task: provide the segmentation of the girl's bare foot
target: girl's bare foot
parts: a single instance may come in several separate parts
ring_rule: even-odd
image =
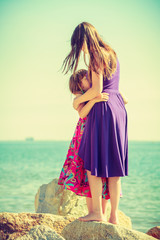
[[[98,213],[94,212],[90,212],[89,214],[83,217],[80,217],[79,220],[82,221],[102,221],[106,222],[107,221],[103,214],[101,214],[97,212]]]
[[[107,222],[107,214],[104,214],[103,212],[103,216],[106,222]]]

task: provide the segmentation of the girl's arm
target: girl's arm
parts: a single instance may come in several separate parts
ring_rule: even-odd
[[[94,99],[91,100],[87,102],[89,103],[84,104],[86,103],[83,103],[79,104],[78,108],[76,109],[78,112],[80,118],[82,118],[86,117],[94,105],[96,103]]]
[[[126,104],[128,103],[128,99],[120,92],[121,95],[123,99],[125,105]]]
[[[98,96],[93,99],[90,100],[87,104],[83,103],[79,104],[78,108],[77,109],[78,112],[80,117],[82,118],[86,117],[94,105],[95,103],[103,101],[108,101],[109,97],[107,96],[110,94],[106,93],[100,93]]]
[[[101,71],[100,69],[98,75],[96,72],[92,71],[92,87],[88,90],[82,95],[74,99],[73,103],[73,107],[76,109],[77,109],[79,104],[81,103],[92,99],[99,95],[102,92],[103,88],[103,76]]]

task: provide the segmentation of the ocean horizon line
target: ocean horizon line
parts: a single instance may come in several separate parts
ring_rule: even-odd
[[[31,142],[67,142],[72,140],[70,139],[66,140],[62,139],[57,139],[59,140],[53,139],[34,139],[34,138],[31,140],[23,139],[19,139],[15,140],[17,139],[11,140],[0,140],[0,142],[28,142],[26,143]],[[160,142],[160,140],[127,140],[130,142]]]

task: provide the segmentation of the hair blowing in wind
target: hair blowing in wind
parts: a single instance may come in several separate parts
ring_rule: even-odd
[[[89,59],[89,66],[87,65],[85,57],[85,51],[84,54],[84,60],[89,72],[89,79],[91,82],[91,71],[95,71],[98,75],[98,69],[100,68],[102,71],[103,75],[109,79],[115,71],[116,70],[117,62],[117,57],[116,53],[109,45],[104,42],[98,33],[94,26],[87,22],[83,22],[77,26],[73,32],[71,39],[71,50],[70,52],[64,60],[62,66],[63,70],[61,71],[64,72],[65,70],[65,74],[67,74],[69,70],[74,72],[72,73],[74,74],[78,66],[80,55],[82,48],[83,44],[85,43],[88,49]]]

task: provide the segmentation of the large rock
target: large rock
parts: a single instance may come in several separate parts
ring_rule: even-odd
[[[66,240],[103,240],[123,240],[121,239],[130,240],[154,240],[156,239],[144,233],[122,227],[123,226],[102,222],[93,221],[88,222],[84,222],[77,220],[76,220],[65,226],[61,234]]]
[[[58,215],[66,216],[67,215],[80,216],[81,213],[87,214],[87,209],[86,200],[84,196],[79,196],[77,195],[73,192],[69,190],[63,189],[63,185],[58,185],[58,178],[54,178],[50,183],[41,185],[36,195],[35,196],[35,212],[38,213],[50,213]]]
[[[71,191],[66,189],[63,189],[62,185],[58,185],[58,178],[54,179],[53,179],[50,183],[42,185],[39,189],[35,197],[35,211],[38,213],[52,213],[58,215],[78,217],[88,214],[87,206],[86,201],[86,197],[77,195]],[[122,212],[122,211],[118,210],[118,214],[119,220],[121,225],[128,228],[132,228],[131,219]],[[109,218],[111,209],[110,202],[108,202],[107,207],[107,221]]]
[[[72,216],[64,216],[66,217],[51,214],[47,214],[27,213],[14,213],[2,212],[4,213],[0,213],[0,239],[3,240],[7,239],[10,240],[15,239],[20,236],[22,236],[29,232],[34,226],[39,225],[43,225],[47,226],[56,231],[56,233],[60,234],[61,236],[61,232],[66,225],[72,221],[76,219]]]
[[[54,240],[52,239],[57,240],[66,240],[58,234],[54,230],[49,227],[45,225],[36,225],[38,226],[33,227],[27,234],[21,237],[16,238],[16,240],[30,240],[41,239]]]
[[[160,239],[160,226],[155,226],[157,227],[154,227],[148,230],[146,234],[147,234],[154,237],[155,238]]]

